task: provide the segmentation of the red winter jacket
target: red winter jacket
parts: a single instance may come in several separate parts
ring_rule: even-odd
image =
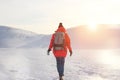
[[[65,44],[64,49],[66,50],[55,50],[53,49],[53,53],[55,57],[66,57],[67,52],[67,48],[68,48],[70,52],[70,49],[72,51],[70,40],[70,39],[67,33],[66,32],[65,28],[63,27],[59,27],[61,28],[58,28],[56,32],[60,31],[58,32],[64,32],[65,34]],[[54,35],[53,33],[50,43],[49,48],[50,49],[54,48],[53,47]]]

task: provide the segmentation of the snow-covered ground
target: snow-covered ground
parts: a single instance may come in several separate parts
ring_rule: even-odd
[[[12,48],[1,48],[0,51],[0,80],[58,80],[58,75],[56,67],[56,62],[52,52],[50,56],[46,55],[47,53],[46,54],[47,49],[45,48],[26,48],[22,49]],[[65,74],[64,79],[67,80],[119,80],[120,78],[120,54],[120,50],[118,49],[114,50],[73,50],[73,55],[74,56],[70,57],[68,52],[68,56],[66,57],[65,70]]]

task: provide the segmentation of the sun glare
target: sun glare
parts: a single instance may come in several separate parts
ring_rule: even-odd
[[[108,65],[109,68],[116,68],[120,67],[120,62],[119,64],[120,58],[120,57],[115,54],[114,52],[110,51],[102,51],[99,55],[99,61],[103,64]]]
[[[97,27],[97,24],[94,22],[89,22],[88,24],[88,28],[93,31],[96,31]]]

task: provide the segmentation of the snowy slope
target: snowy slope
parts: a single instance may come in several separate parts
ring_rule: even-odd
[[[4,48],[9,47],[18,47],[26,44],[28,44],[26,43],[30,41],[32,37],[36,36],[36,34],[28,31],[21,30],[8,27],[4,26],[0,26],[0,47],[2,48],[6,47]]]
[[[3,48],[5,49],[0,49],[0,80],[58,80],[58,74],[56,68],[56,62],[54,57],[52,53],[50,54],[52,55],[48,56],[46,54],[46,48],[35,48],[17,49]],[[72,57],[67,56],[65,66],[65,73],[64,80],[119,80],[120,78],[120,73],[119,75],[120,69],[120,57],[119,52],[120,54],[120,50],[95,50],[97,51],[91,50],[74,50],[74,53]],[[100,60],[102,60],[100,56],[104,51],[107,52],[105,51],[113,52],[115,58],[112,59],[112,61],[117,61],[119,62],[115,64],[117,65],[113,65],[116,63],[110,64],[104,64],[99,61]],[[109,57],[108,55],[107,59]],[[108,59],[107,62],[109,61]]]
[[[89,30],[85,27],[87,26],[81,26],[68,29],[67,31],[70,36],[72,45],[73,48],[88,49],[113,49],[120,48],[120,36],[119,38],[120,34],[120,29],[114,29],[104,28],[108,25],[100,25],[100,27],[103,27],[98,31],[97,32],[97,33],[92,32],[88,31]],[[0,26],[0,48],[33,48],[35,47],[44,48],[48,47],[50,41],[51,35],[45,35],[41,34],[39,35],[28,31],[17,29],[12,28],[4,26]]]
[[[87,27],[86,25],[79,26],[77,27],[71,28],[67,30],[69,35],[70,35],[72,44],[74,48],[89,49],[107,49],[120,48],[120,41],[119,43],[120,39],[120,29],[115,29],[111,28],[110,29],[108,25],[102,25],[102,24],[97,27],[100,28],[96,31],[90,31]]]
[[[50,41],[51,35],[39,35],[35,37],[34,37],[32,42],[29,43],[25,45],[21,46],[21,48],[35,48],[33,47],[39,48],[37,47],[41,48],[45,48],[48,47]]]
[[[24,46],[30,47],[39,47],[37,46],[38,44],[40,48],[41,43],[41,39],[44,39],[42,38],[46,36],[42,35],[39,35],[29,31],[22,30],[9,27],[4,26],[0,26],[0,48],[13,48],[26,47]],[[28,45],[30,44],[32,43],[32,45],[30,46]],[[44,44],[42,43],[42,45],[46,45]]]

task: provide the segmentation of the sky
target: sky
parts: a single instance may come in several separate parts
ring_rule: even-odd
[[[69,28],[78,26],[79,25],[91,23],[106,24],[119,24],[120,22],[120,1],[118,0],[0,0],[0,25],[3,25],[17,28],[31,31],[36,33],[43,34],[50,34],[54,32],[57,29],[59,22],[62,22],[65,28]]]

